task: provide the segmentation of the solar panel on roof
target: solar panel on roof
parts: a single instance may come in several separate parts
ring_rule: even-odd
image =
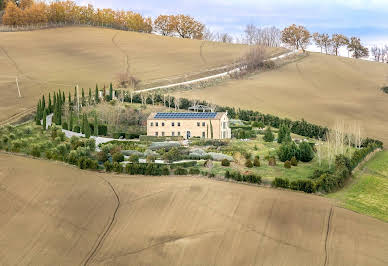
[[[217,114],[216,112],[205,112],[201,113],[157,113],[154,117],[154,118],[159,119],[168,119],[172,118],[181,119],[206,119],[215,118]]]

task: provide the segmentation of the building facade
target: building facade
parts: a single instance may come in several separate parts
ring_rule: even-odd
[[[229,119],[226,112],[197,112],[175,113],[163,113],[159,112],[150,114],[147,120],[147,136],[181,136],[188,139],[195,137],[210,139],[231,139],[231,130],[229,127]]]

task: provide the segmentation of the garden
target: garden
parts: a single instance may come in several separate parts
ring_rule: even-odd
[[[383,145],[380,141],[367,138],[363,139],[352,131],[346,131],[343,123],[330,130],[304,121],[293,121],[246,110],[236,110],[225,107],[217,107],[221,110],[227,111],[231,118],[232,140],[222,140],[194,138],[187,141],[175,138],[145,136],[146,119],[150,112],[174,110],[193,104],[187,99],[176,100],[160,95],[149,97],[129,95],[121,91],[114,91],[112,86],[101,95],[97,86],[94,95],[89,88],[89,97],[85,96],[83,88],[80,98],[69,93],[67,101],[64,93],[59,91],[49,96],[47,102],[44,96],[38,101],[36,119],[17,126],[9,125],[0,129],[0,149],[53,160],[63,161],[83,169],[87,169],[136,175],[198,175],[225,180],[258,184],[303,191],[308,193],[319,192],[326,193],[335,191],[342,187],[351,175],[353,169],[369,154]],[[97,145],[94,136],[112,136],[112,141]],[[67,138],[63,130],[85,133],[84,137],[74,136]],[[47,126],[47,114],[52,114],[52,124]]]

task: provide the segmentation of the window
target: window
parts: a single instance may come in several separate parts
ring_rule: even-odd
[[[165,136],[165,132],[162,132],[162,136]]]
[[[202,132],[202,138],[205,138],[205,132]]]
[[[152,123],[151,121],[150,126],[153,126],[153,122]]]
[[[181,134],[179,130],[178,132],[178,136],[181,136]]]
[[[175,136],[175,132],[172,132],[172,136]]]
[[[200,126],[200,122],[197,122],[197,126],[199,127]]]
[[[179,121],[177,124],[179,127],[181,125]]]
[[[171,126],[174,126],[176,124],[173,122],[172,121]]]
[[[162,122],[162,126],[166,125],[164,124],[166,123]]]
[[[155,136],[158,136],[158,132],[155,132]]]
[[[204,127],[205,126],[205,122],[202,122],[202,126]]]
[[[158,122],[156,122],[155,125],[158,126]]]

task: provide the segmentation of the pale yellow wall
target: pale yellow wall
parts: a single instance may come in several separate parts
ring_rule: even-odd
[[[158,136],[162,136],[162,132],[164,132],[164,136],[172,136],[172,132],[174,132],[174,136],[178,136],[178,132],[180,132],[180,135],[186,138],[187,131],[191,131],[191,137],[202,137],[203,131],[206,138],[211,138],[210,121],[209,119],[192,119],[172,120],[152,119],[147,120],[147,136],[155,136],[155,132],[158,132]],[[230,138],[229,122],[227,117],[225,113],[220,119],[210,119],[213,127],[213,139],[219,139],[223,138],[222,131],[229,132],[229,135],[227,132],[224,138]],[[222,122],[226,122],[226,129],[222,129]],[[199,122],[201,126],[197,126],[197,122]],[[172,122],[174,122],[174,126],[172,126]],[[178,122],[180,122],[180,126],[178,126]],[[153,123],[153,126],[150,124]],[[158,123],[158,126],[155,124]],[[161,124],[164,123],[164,126]]]

